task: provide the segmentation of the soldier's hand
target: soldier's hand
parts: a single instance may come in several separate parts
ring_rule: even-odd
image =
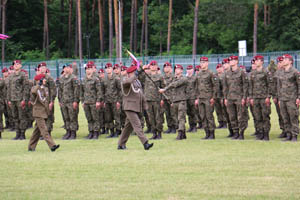
[[[162,99],[160,102],[160,107],[162,108],[164,105],[164,101]]]
[[[9,100],[7,103],[9,107],[11,106],[11,102]]]
[[[270,104],[270,98],[266,98],[265,101],[266,106],[268,106],[269,108]]]
[[[274,105],[275,104],[279,103],[278,102],[277,98],[273,98]]]
[[[82,107],[84,108],[85,104],[86,103],[82,103]]]
[[[224,99],[224,104],[227,108],[228,102],[228,100],[226,99]]]
[[[166,91],[163,89],[159,89],[160,94],[161,93],[164,93]]]
[[[64,105],[61,103],[59,103],[60,107],[62,107]]]
[[[32,105],[31,101],[28,101],[28,106],[30,107]]]
[[[53,108],[54,104],[53,102],[52,102],[50,102],[49,107],[50,112]]]
[[[73,109],[75,109],[75,111],[78,107],[78,103],[77,102],[73,102]]]
[[[296,104],[298,109],[300,104],[300,99],[296,99]]]
[[[199,102],[198,103],[198,99],[196,99],[195,102],[195,107],[197,107]]]
[[[22,109],[25,109],[26,103],[24,100],[22,101],[21,101],[20,105]]]
[[[250,105],[253,106],[254,104],[254,99],[250,99]]]
[[[244,100],[246,99],[242,99],[242,103],[241,101],[242,106],[245,106],[246,101]]]
[[[117,110],[119,110],[121,105],[120,104],[119,102],[116,102],[116,106]]]
[[[213,98],[211,98],[210,101],[210,105],[213,106],[215,102]]]
[[[104,109],[106,106],[106,105],[103,101],[102,104]]]
[[[96,109],[100,109],[101,107],[101,103],[100,102],[96,102]]]
[[[278,105],[280,109],[280,101],[278,101]]]

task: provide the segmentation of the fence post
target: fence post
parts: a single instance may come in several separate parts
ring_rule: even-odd
[[[29,61],[28,67],[28,71],[29,79],[31,79],[31,72],[30,67],[30,63]]]
[[[297,58],[297,53],[295,56],[295,66],[298,71]]]
[[[59,63],[57,59],[56,61],[56,75],[58,79],[59,77]]]

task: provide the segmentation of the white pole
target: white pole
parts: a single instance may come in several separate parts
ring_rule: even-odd
[[[121,19],[121,11],[120,4],[121,4],[120,0],[118,1],[119,5],[119,45],[120,59],[119,57],[120,64],[122,61],[122,34]]]

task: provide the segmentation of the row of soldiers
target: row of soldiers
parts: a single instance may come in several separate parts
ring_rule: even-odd
[[[282,131],[280,137],[286,140],[296,141],[299,130],[298,125],[298,107],[300,103],[298,85],[300,80],[298,71],[293,66],[293,56],[285,55],[277,58],[277,68],[272,66],[267,69],[263,68],[264,60],[263,56],[255,56],[251,62],[252,66],[252,72],[247,74],[244,68],[238,67],[238,56],[232,56],[223,60],[222,64],[218,64],[214,73],[208,69],[209,61],[207,57],[201,57],[200,64],[194,68],[191,64],[186,67],[186,76],[183,75],[183,66],[175,64],[175,75],[171,64],[167,62],[163,65],[163,75],[161,72],[156,61],[152,61],[147,65],[139,68],[137,74],[143,88],[148,109],[139,115],[144,125],[144,118],[147,126],[147,132],[153,132],[152,139],[161,139],[165,114],[168,128],[164,133],[178,133],[176,140],[186,139],[185,123],[187,114],[190,128],[187,132],[196,132],[198,128],[203,128],[205,132],[205,139],[214,139],[216,126],[213,113],[215,108],[219,124],[218,128],[228,128],[231,138],[244,140],[244,133],[248,125],[249,116],[248,111],[249,106],[254,120],[256,138],[260,140],[269,140],[270,125],[270,97],[273,99],[279,119],[279,124]],[[58,98],[66,132],[62,139],[76,139],[76,133],[79,128],[78,122],[79,102],[81,102],[88,122],[88,139],[98,139],[99,135],[105,133],[110,133],[108,137],[118,137],[125,122],[125,115],[122,109],[122,94],[121,82],[126,73],[126,67],[107,63],[104,69],[98,71],[94,62],[90,61],[85,66],[86,75],[82,81],[77,79],[78,71],[76,63],[64,65],[62,73],[56,82],[51,76],[45,63],[40,63],[35,70],[37,74],[45,74],[50,99],[49,110],[51,111],[46,123],[49,133],[53,130],[54,118],[54,102],[57,96]],[[22,65],[20,60],[16,60],[9,69],[3,68],[3,78],[0,83],[0,89],[2,89],[1,104],[0,111],[5,114],[6,125],[16,130],[16,139],[25,139],[25,130],[32,125],[31,104],[29,96],[30,90],[34,83],[29,79],[26,71],[21,69]],[[0,131],[4,130],[1,125]]]

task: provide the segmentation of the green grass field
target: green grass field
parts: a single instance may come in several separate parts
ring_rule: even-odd
[[[23,141],[15,141],[11,140],[16,134],[12,132],[3,132],[3,138],[0,142],[0,199],[114,199],[128,200],[139,199],[164,199],[168,200],[193,199],[300,199],[300,143],[282,142],[276,137],[281,133],[278,127],[276,111],[273,106],[271,118],[272,122],[271,140],[269,142],[255,141],[251,135],[254,131],[252,119],[249,123],[245,141],[233,141],[226,138],[228,131],[223,129],[216,131],[216,141],[204,141],[200,139],[204,136],[203,130],[188,134],[188,139],[183,141],[176,141],[174,134],[168,135],[164,134],[162,140],[154,142],[154,147],[149,151],[144,151],[143,147],[136,136],[131,136],[127,145],[128,150],[122,151],[117,150],[117,139],[106,139],[104,134],[98,140],[88,140],[82,139],[87,133],[87,122],[81,109],[80,116],[80,128],[78,140],[72,141],[64,141],[60,139],[65,132],[62,128],[60,109],[56,104],[56,121],[53,133],[55,141],[62,146],[55,152],[51,152],[44,141],[40,141],[35,152],[28,152],[27,147],[32,129],[27,131],[27,139]]]

